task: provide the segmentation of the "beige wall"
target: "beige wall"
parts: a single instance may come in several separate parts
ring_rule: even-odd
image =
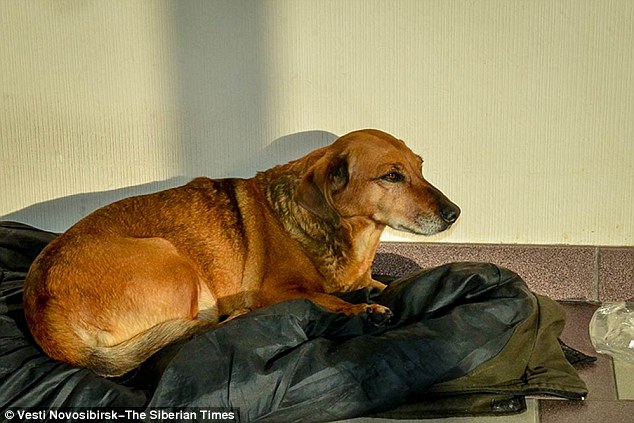
[[[290,159],[332,139],[333,135],[364,127],[377,127],[396,134],[426,158],[425,175],[464,209],[456,228],[432,239],[449,242],[634,245],[634,0],[510,1],[398,1],[346,0],[284,1],[4,1],[0,2],[0,216],[60,231],[102,203],[128,194],[158,189],[181,182],[178,176],[251,176],[256,170]],[[402,239],[392,232],[384,239]]]

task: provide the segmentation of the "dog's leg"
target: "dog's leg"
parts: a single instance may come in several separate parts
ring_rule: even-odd
[[[379,304],[367,304],[369,303],[354,304],[347,302],[336,296],[323,293],[310,293],[302,296],[307,298],[317,304],[331,311],[344,314],[348,316],[366,314],[371,316],[373,321],[378,322],[382,322],[386,321],[393,315],[389,308]]]
[[[348,302],[336,296],[329,294],[320,292],[308,291],[300,289],[286,291],[283,293],[276,293],[275,297],[278,302],[286,300],[298,299],[305,298],[324,308],[335,313],[340,313],[347,316],[360,315],[366,314],[372,322],[379,324],[387,322],[393,315],[392,311],[389,308],[379,304],[367,304],[369,303],[353,304]]]
[[[388,286],[383,283],[380,282],[373,279],[371,279],[371,281],[368,286],[374,288],[378,289],[381,291],[382,291]]]
[[[133,369],[155,352],[166,345],[191,336],[218,323],[217,303],[212,293],[205,288],[201,273],[189,259],[181,255],[169,241],[159,238],[113,238],[106,242],[94,243],[84,256],[77,260],[73,269],[102,268],[98,282],[91,285],[79,278],[89,276],[74,269],[77,283],[83,283],[84,291],[73,292],[72,303],[80,310],[91,311],[86,313],[75,313],[64,322],[67,326],[56,329],[75,332],[78,338],[75,348],[79,350],[79,357],[73,360],[69,354],[54,357],[83,367],[87,367],[102,375],[119,376]],[[83,317],[80,322],[76,316]]]

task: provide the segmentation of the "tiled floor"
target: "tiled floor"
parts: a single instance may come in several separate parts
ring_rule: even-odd
[[[596,354],[589,337],[588,328],[591,317],[598,306],[596,301],[634,301],[634,248],[612,248],[585,246],[462,245],[415,243],[384,243],[380,247],[374,269],[379,274],[402,275],[423,267],[430,267],[454,261],[487,261],[506,267],[522,276],[532,290],[562,302],[567,314],[567,323],[561,338],[568,345],[589,355],[598,356],[596,362],[578,370],[580,376],[586,383],[589,390],[588,398],[582,403],[555,399],[527,399],[527,411],[515,416],[454,418],[423,420],[397,420],[399,422],[458,423],[470,422],[477,423],[507,422],[512,423],[616,423],[634,422],[634,364],[615,362],[608,356]],[[370,418],[349,420],[356,423],[398,422],[394,420]]]

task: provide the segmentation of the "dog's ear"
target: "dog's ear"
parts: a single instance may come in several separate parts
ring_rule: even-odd
[[[295,200],[306,209],[323,219],[334,224],[338,223],[340,217],[334,206],[332,196],[346,186],[349,180],[348,161],[345,156],[338,156],[334,158],[323,157],[314,164],[304,176],[300,182],[295,194]]]

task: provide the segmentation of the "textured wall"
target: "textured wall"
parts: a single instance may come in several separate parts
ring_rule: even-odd
[[[546,244],[634,245],[634,2],[629,0],[519,1],[365,1],[61,1],[0,1],[0,215],[59,231],[101,204],[123,196],[179,184],[185,175],[250,176],[257,170],[291,159],[331,140],[337,134],[364,127],[382,128],[399,136],[426,159],[425,175],[463,208],[463,217],[453,230],[433,238],[441,241]],[[385,239],[401,239],[391,232]]]

